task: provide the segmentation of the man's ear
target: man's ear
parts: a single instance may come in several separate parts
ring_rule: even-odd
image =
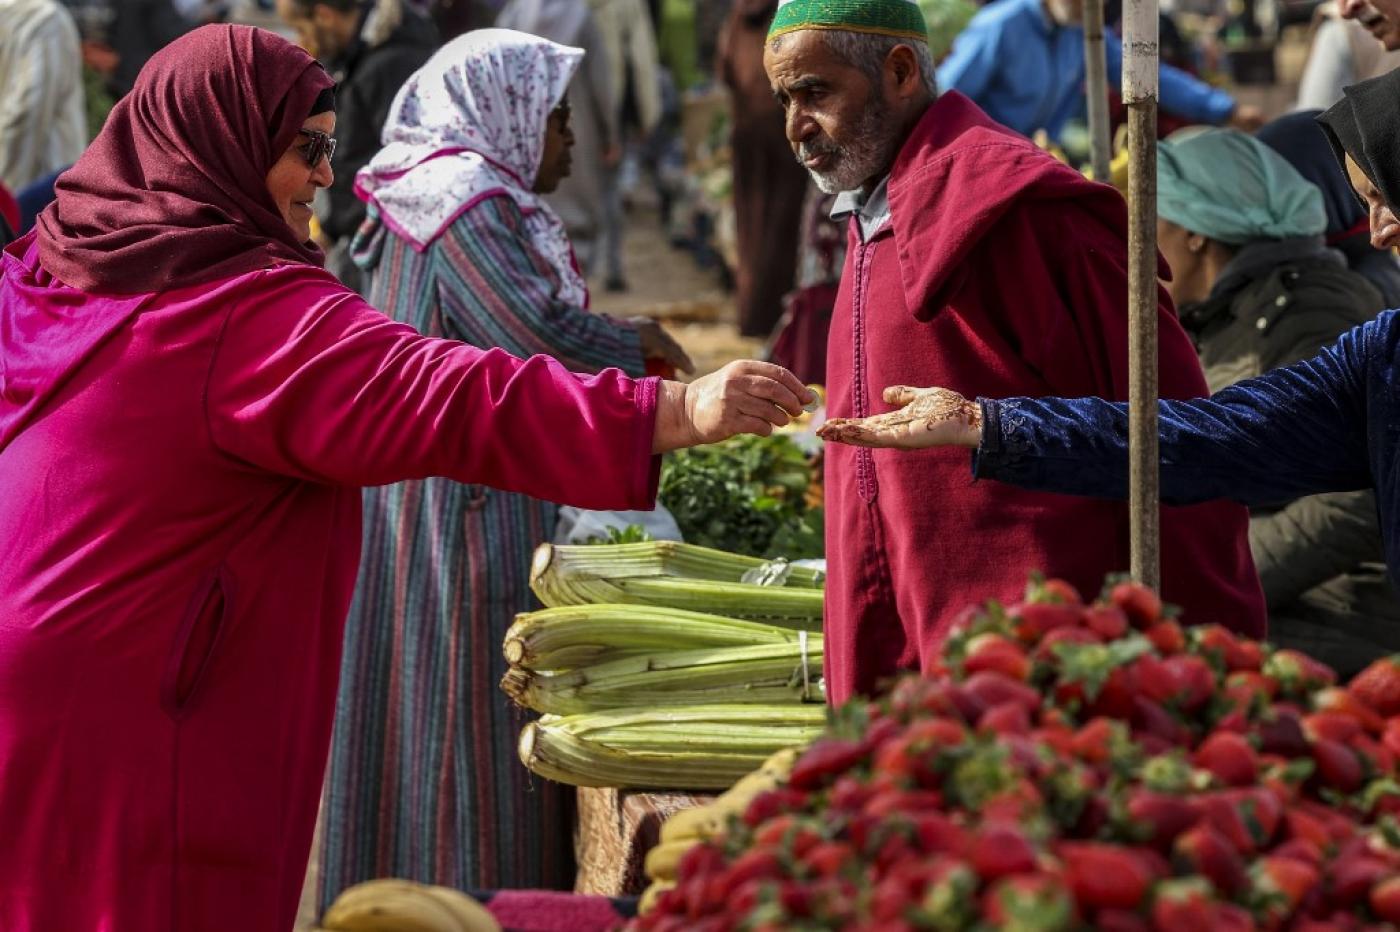
[[[901,44],[892,49],[886,58],[885,65],[886,75],[892,79],[896,95],[903,100],[913,96],[924,86],[921,78],[917,56],[909,46]]]

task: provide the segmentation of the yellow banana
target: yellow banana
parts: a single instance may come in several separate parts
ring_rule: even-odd
[[[759,772],[768,774],[777,778],[781,781],[785,781],[790,776],[793,766],[803,750],[802,748],[788,748],[777,751],[760,766]]]
[[[653,880],[675,880],[679,863],[684,854],[697,843],[694,839],[657,845],[648,853],[644,862],[644,869],[646,876]]]
[[[346,910],[357,910],[362,903],[370,902],[391,892],[402,892],[415,889],[418,885],[411,881],[399,878],[377,878],[347,887],[338,896],[327,912],[328,917],[333,911]]]
[[[407,889],[388,888],[357,896],[345,905],[338,900],[327,912],[322,921],[323,926],[335,932],[464,932],[456,917],[449,909],[416,883]]]
[[[501,927],[494,917],[485,907],[468,895],[454,889],[442,886],[427,886],[423,889],[450,910],[455,917],[462,932],[500,932]]]
[[[651,911],[662,894],[674,888],[677,884],[667,881],[655,881],[643,893],[639,902],[638,909],[640,914],[645,914]]]
[[[660,832],[660,840],[661,844],[683,841],[694,841],[714,835],[723,827],[725,814],[712,804],[675,813],[663,823]]]

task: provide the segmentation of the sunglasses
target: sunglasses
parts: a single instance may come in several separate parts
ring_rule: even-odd
[[[297,148],[311,168],[316,169],[323,158],[329,160],[333,157],[337,144],[337,140],[325,133],[319,131],[304,129],[297,130],[299,134],[309,138],[310,142]]]

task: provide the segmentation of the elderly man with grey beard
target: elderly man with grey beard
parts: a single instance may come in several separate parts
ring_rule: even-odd
[[[990,118],[960,93],[938,94],[922,14],[911,0],[786,0],[776,11],[764,61],[795,154],[824,192],[841,192],[835,214],[848,218],[849,249],[831,327],[827,379],[831,417],[866,417],[902,403],[902,385],[941,385],[969,397],[1043,395],[1127,397],[1126,207],[1115,189],[1088,181]],[[832,702],[873,691],[888,675],[935,664],[946,632],[959,611],[987,598],[1018,602],[1029,574],[1039,570],[1093,594],[1107,573],[1127,569],[1127,512],[1122,504],[1063,497],[968,481],[966,454],[944,448],[907,453],[833,445],[826,452],[827,535],[826,684]],[[1264,626],[1264,602],[1247,544],[1247,513],[1238,505],[1220,503],[1163,511],[1163,594],[1196,622],[1213,621],[1257,635]],[[1194,351],[1164,291],[1159,298],[1161,393],[1172,398],[1203,396],[1207,387]]]

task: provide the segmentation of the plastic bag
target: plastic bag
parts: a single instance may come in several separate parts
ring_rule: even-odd
[[[660,504],[654,511],[591,511],[563,505],[559,510],[554,540],[555,544],[581,544],[607,537],[609,527],[621,530],[633,525],[641,526],[654,540],[683,540],[680,529],[671,513]]]

